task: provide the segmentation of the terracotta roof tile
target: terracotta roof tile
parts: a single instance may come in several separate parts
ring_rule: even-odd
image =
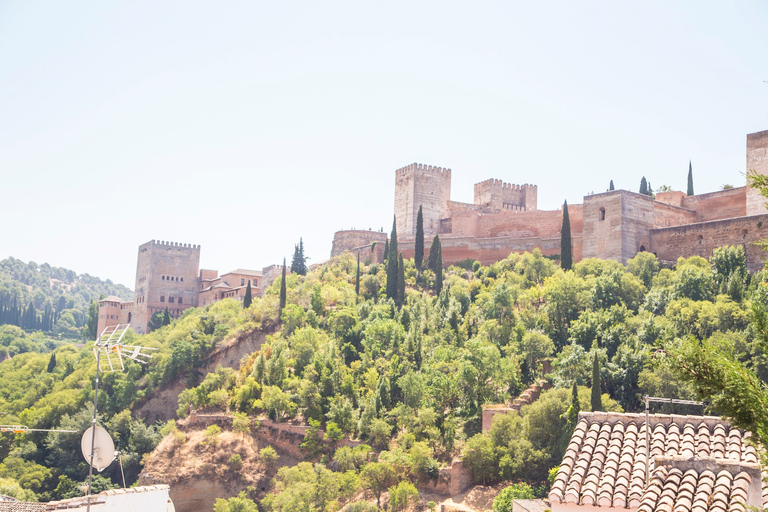
[[[645,417],[639,414],[582,413],[548,497],[553,504],[566,503],[590,506],[625,508],[637,508],[638,512],[657,510],[689,512],[709,510],[744,511],[752,479],[746,471],[756,471],[757,455],[754,447],[746,441],[745,433],[714,417],[651,415],[651,451],[656,465],[649,486],[645,485],[646,460]],[[768,504],[768,491],[762,490],[762,501]],[[716,464],[717,475],[706,465]],[[684,467],[690,461],[696,462],[699,466]],[[717,464],[731,464],[722,471]],[[711,461],[702,468],[702,461]]]

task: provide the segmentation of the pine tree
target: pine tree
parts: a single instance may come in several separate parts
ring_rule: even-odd
[[[172,319],[171,318],[168,307],[166,307],[164,312],[162,326],[166,326],[170,324]]]
[[[252,296],[251,281],[249,278],[247,285],[245,295],[243,301],[243,305],[244,309],[245,309],[249,308],[252,302]]]
[[[292,268],[292,273],[299,275],[306,275],[308,270],[306,264],[306,258],[304,254],[303,241],[300,237],[300,243],[295,246],[294,256],[293,256],[291,268]]]
[[[387,298],[396,299],[397,291],[398,261],[398,246],[396,226],[396,219],[394,219],[391,234],[389,248],[389,256],[387,259],[387,269],[386,273],[387,277],[386,290],[386,294]]]
[[[593,364],[592,384],[591,395],[591,406],[593,411],[602,411],[603,409],[601,395],[600,368],[597,351],[596,349],[594,353]]]
[[[443,272],[442,255],[441,246],[438,239],[437,255],[436,259],[435,282],[435,292],[438,296],[441,292],[443,287]]]
[[[647,195],[647,182],[645,177],[643,176],[641,180],[640,185],[639,193],[645,195]]]
[[[692,174],[692,165],[690,159],[689,161],[689,170],[687,180],[687,195],[690,196],[694,195],[693,179]]]
[[[561,267],[565,270],[570,270],[572,267],[572,250],[571,231],[568,208],[567,201],[565,201],[563,208],[563,217],[561,231],[561,261],[560,259]]]
[[[609,189],[607,190],[611,191],[615,190],[613,180],[610,180]]]
[[[417,272],[421,270],[424,254],[424,240],[423,219],[422,206],[420,205],[417,217],[415,246],[414,260]]]
[[[397,285],[396,296],[395,301],[398,307],[400,307],[404,304],[405,298],[405,282],[404,265],[402,251],[399,255],[398,262]]]
[[[356,297],[359,297],[360,291],[360,253],[358,250],[357,257],[356,282],[355,289],[356,293]]]
[[[287,297],[286,292],[286,263],[284,257],[280,290],[279,302],[279,306],[280,312],[285,308],[286,304]]]

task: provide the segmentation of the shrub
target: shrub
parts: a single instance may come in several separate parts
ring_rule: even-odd
[[[409,504],[418,500],[419,492],[410,481],[401,481],[395,486],[389,488],[389,510],[394,512],[401,511],[408,507]]]
[[[234,454],[229,458],[228,463],[229,465],[232,470],[239,471],[242,467],[242,459],[240,455],[241,454]]]
[[[494,500],[493,505],[493,512],[512,512],[513,508],[513,500],[520,499],[531,499],[536,498],[533,489],[528,484],[522,483],[514,484],[502,490]]]

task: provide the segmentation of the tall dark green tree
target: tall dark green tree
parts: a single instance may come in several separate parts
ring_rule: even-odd
[[[252,302],[252,295],[251,282],[249,278],[247,285],[246,290],[243,301],[243,307],[247,309],[248,308],[249,308]]]
[[[56,358],[55,353],[52,353],[47,367],[47,373],[52,373],[54,370],[56,366]]]
[[[563,208],[563,217],[561,231],[561,261],[560,259],[561,267],[565,270],[570,270],[572,267],[572,248],[571,231],[568,208],[567,201],[565,201]]]
[[[383,258],[385,261],[388,260],[389,252],[389,238],[385,239],[385,243],[383,253]]]
[[[435,281],[435,292],[438,296],[441,292],[443,287],[443,272],[442,253],[441,246],[438,238],[438,243],[436,260]]]
[[[283,262],[281,282],[280,288],[279,305],[280,313],[285,308],[286,304],[287,297],[286,288],[286,262],[284,257],[284,262]]]
[[[308,270],[306,264],[306,258],[304,254],[303,241],[302,237],[299,243],[295,247],[291,268],[292,268],[292,272],[298,275],[306,275]]]
[[[615,190],[614,185],[614,184],[613,180],[610,180],[609,189],[607,190],[611,191]]]
[[[414,255],[414,260],[417,272],[421,270],[424,254],[424,240],[423,219],[422,206],[420,205],[417,217],[415,246]]]
[[[405,298],[405,283],[404,264],[402,252],[399,254],[398,263],[397,288],[395,301],[399,308],[404,304]]]
[[[441,245],[440,240],[438,235],[436,234],[433,239],[428,257],[428,262],[427,264],[428,268],[434,272],[436,272],[437,258],[440,251]]]
[[[694,195],[693,179],[692,174],[692,165],[690,159],[689,161],[689,170],[687,180],[687,195],[690,196]]]
[[[172,320],[170,314],[168,307],[166,307],[164,312],[163,319],[163,323],[162,321],[163,326],[166,326],[170,324]]]
[[[85,332],[88,340],[96,340],[99,333],[97,332],[98,324],[98,305],[92,297],[89,304],[88,316],[86,324],[86,328]]]
[[[592,378],[591,399],[591,406],[593,411],[603,411],[601,392],[600,367],[597,350],[595,350],[594,352]]]
[[[360,251],[358,251],[357,254],[357,259],[356,280],[355,290],[356,292],[356,297],[359,297],[360,291],[360,275],[361,277],[360,270]]]
[[[646,195],[651,196],[653,196],[653,189],[649,180],[647,183],[647,186]]]
[[[643,176],[641,180],[640,185],[639,193],[645,195],[647,195],[648,189],[646,178]]]
[[[398,244],[396,226],[396,218],[393,219],[393,223],[389,246],[389,251],[387,261],[387,269],[386,273],[387,277],[386,290],[386,294],[387,298],[396,299],[397,291],[398,261]]]

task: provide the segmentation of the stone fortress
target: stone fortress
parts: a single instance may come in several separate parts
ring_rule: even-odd
[[[144,334],[149,331],[148,325],[154,313],[168,311],[172,318],[179,318],[185,309],[203,306],[229,297],[243,300],[249,283],[254,297],[258,296],[282,273],[282,265],[273,265],[260,270],[238,269],[219,276],[216,270],[199,269],[200,246],[196,245],[153,240],[140,246],[138,252],[134,300],[124,301],[117,297],[111,296],[99,301],[99,320],[97,332],[101,333],[106,327],[118,324],[129,324],[136,333]]]
[[[673,263],[679,257],[701,256],[708,258],[714,249],[726,245],[741,245],[745,248],[748,268],[753,272],[763,268],[763,250],[753,243],[768,238],[768,215],[765,198],[747,184],[741,187],[692,196],[676,191],[658,193],[655,198],[625,190],[617,190],[585,196],[582,204],[569,205],[573,261],[589,258],[611,259],[624,263],[641,251],[652,251],[661,261]],[[394,209],[400,249],[406,258],[413,257],[418,209],[422,207],[426,249],[436,233],[440,236],[444,266],[471,258],[487,264],[504,259],[512,252],[521,253],[539,248],[545,256],[559,257],[562,210],[538,210],[536,185],[515,185],[492,179],[475,184],[473,204],[450,201],[451,169],[412,163],[396,171]],[[200,246],[153,240],[139,246],[134,298],[131,302],[112,296],[100,301],[98,332],[114,324],[129,324],[136,333],[145,334],[153,314],[167,310],[173,318],[179,318],[185,309],[206,305],[229,297],[243,300],[248,283],[257,297],[280,275],[282,266],[274,265],[258,270],[237,269],[219,276],[217,270],[199,269]],[[367,230],[347,230],[334,233],[331,257],[346,251],[358,252],[365,261],[381,262],[387,233]],[[746,169],[768,176],[768,130],[747,135]]]
[[[625,190],[617,190],[585,196],[582,204],[569,204],[573,261],[589,258],[611,259],[624,263],[641,251],[652,251],[663,262],[675,262],[678,257],[700,256],[708,258],[714,249],[726,245],[742,245],[745,249],[749,271],[763,269],[763,250],[752,243],[768,237],[768,214],[763,197],[749,185],[710,193],[688,196],[684,192],[674,191],[658,193],[655,198]],[[486,265],[505,258],[512,252],[525,252],[538,248],[546,256],[559,257],[562,210],[545,211],[537,209],[537,187],[533,185],[515,185],[496,180],[487,180],[474,185],[474,204],[455,202],[450,199],[451,169],[413,164],[396,170],[394,210],[400,250],[406,258],[413,256],[418,209],[422,207],[426,248],[436,233],[440,236],[444,266],[468,259],[475,259]],[[387,233],[368,231],[351,230],[336,232],[331,256],[350,250],[374,261],[380,261]],[[746,153],[747,161],[746,169],[768,175],[768,130],[747,135]]]

